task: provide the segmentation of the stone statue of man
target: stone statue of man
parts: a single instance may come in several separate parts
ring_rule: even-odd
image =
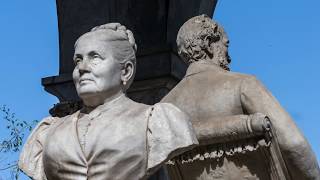
[[[218,126],[229,117],[233,117],[239,115],[248,115],[258,113],[262,113],[268,116],[274,128],[278,138],[279,147],[285,163],[288,169],[291,179],[297,180],[314,179],[320,179],[320,170],[314,154],[305,138],[287,112],[283,109],[279,103],[263,85],[262,83],[253,76],[249,75],[231,72],[228,66],[231,60],[228,54],[228,45],[229,41],[226,34],[221,26],[207,16],[202,15],[191,18],[181,28],[178,33],[177,39],[178,53],[183,60],[189,65],[185,76],[182,80],[161,102],[169,102],[174,104],[184,111],[189,114],[200,142],[203,143],[202,139],[205,139],[201,133],[203,127]],[[213,167],[210,167],[204,164],[199,165],[204,167],[199,170],[195,168],[193,173],[200,172],[197,179],[219,179],[217,174],[212,173],[210,178],[201,178],[204,172]],[[241,179],[239,176],[234,179]],[[241,166],[238,170],[243,170]],[[225,169],[220,170],[225,172]],[[210,172],[205,173],[210,174]]]

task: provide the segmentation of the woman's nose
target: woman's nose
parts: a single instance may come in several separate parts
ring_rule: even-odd
[[[81,75],[85,73],[87,73],[91,71],[91,68],[87,60],[83,60],[78,66],[79,72]]]

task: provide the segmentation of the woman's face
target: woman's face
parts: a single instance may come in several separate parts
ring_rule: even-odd
[[[93,32],[83,35],[77,42],[75,49],[74,58],[75,68],[73,72],[73,78],[77,92],[81,99],[85,102],[91,99],[96,99],[96,98],[104,100],[109,98],[117,94],[122,91],[121,70],[121,66],[119,62],[113,58],[112,49],[109,42],[103,41],[105,35]]]

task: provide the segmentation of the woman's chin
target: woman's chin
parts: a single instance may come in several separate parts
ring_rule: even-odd
[[[77,92],[79,96],[82,100],[84,98],[88,98],[92,97],[97,96],[97,94],[98,92],[93,90],[87,89],[81,89],[83,90],[78,90]]]
[[[78,96],[79,94],[80,99],[82,99],[86,106],[87,105],[92,104],[89,106],[93,106],[91,105],[98,103],[95,101],[99,101],[99,99],[103,99],[103,97],[100,97],[98,92],[96,91],[91,91],[87,90],[89,91],[78,91]]]

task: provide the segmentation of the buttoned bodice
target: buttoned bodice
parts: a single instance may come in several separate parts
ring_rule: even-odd
[[[87,178],[100,180],[105,179],[141,179],[146,173],[146,133],[149,107],[145,105],[131,102],[133,101],[122,101],[122,104],[117,103],[112,105],[113,107],[109,108],[110,105],[102,107],[100,111],[93,116],[87,131],[86,140],[86,148],[82,149],[78,140],[77,129],[78,112],[53,125],[48,133],[47,140],[44,146],[44,152],[43,159],[45,173],[48,179],[69,179],[86,180]],[[125,107],[132,107],[135,103],[135,108],[122,108]]]
[[[47,118],[39,123],[28,139],[21,154],[19,162],[19,166],[26,174],[34,179],[62,180],[135,180],[144,179],[154,172],[166,161],[170,158],[191,148],[198,143],[190,123],[187,116],[173,105],[166,103],[160,103],[153,106],[146,105],[134,102],[127,97],[123,96],[110,103],[102,105],[94,110],[88,115],[90,122],[86,133],[85,144],[85,148],[81,148],[80,142],[77,132],[77,124],[79,112],[63,118]]]

